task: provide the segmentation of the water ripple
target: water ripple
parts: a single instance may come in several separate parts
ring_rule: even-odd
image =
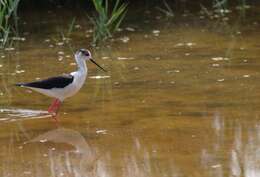
[[[29,119],[37,119],[49,117],[52,115],[49,115],[47,111],[39,110],[24,109],[14,108],[3,108],[1,109],[0,110],[0,122],[3,121],[13,121]]]

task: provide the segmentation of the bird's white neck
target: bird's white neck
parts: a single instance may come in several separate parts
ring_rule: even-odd
[[[78,67],[78,71],[83,72],[81,73],[86,73],[87,75],[87,68],[86,61],[83,59],[77,56],[75,56],[75,59]]]

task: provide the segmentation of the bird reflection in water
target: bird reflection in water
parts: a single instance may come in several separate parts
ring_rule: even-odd
[[[73,147],[72,150],[69,148],[71,150],[63,150],[51,148],[48,152],[50,171],[52,176],[62,176],[66,175],[73,176],[99,176],[97,169],[102,169],[102,165],[100,160],[98,158],[97,154],[93,148],[89,144],[83,136],[78,132],[74,130],[63,128],[59,128],[47,132],[38,136],[27,142],[28,143],[33,143],[37,142],[44,143],[53,143],[66,144]],[[57,147],[61,147],[57,145]]]

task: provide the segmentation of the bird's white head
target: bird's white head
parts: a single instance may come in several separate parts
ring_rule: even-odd
[[[85,49],[79,49],[75,54],[75,58],[82,59],[82,60],[86,60],[86,61],[91,59],[92,57],[91,52],[89,50]]]
[[[90,51],[86,49],[79,49],[75,54],[75,56],[76,60],[80,60],[87,61],[89,60],[101,69],[106,72],[107,71],[103,68],[93,60],[92,56]],[[84,61],[83,63],[85,63]]]

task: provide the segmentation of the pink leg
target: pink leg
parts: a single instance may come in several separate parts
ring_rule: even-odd
[[[49,107],[48,110],[49,113],[53,113],[56,103],[57,105],[57,100],[59,99],[55,99]]]
[[[58,99],[57,98],[53,112],[55,112],[56,116],[58,112],[61,104],[61,101]]]
[[[53,118],[57,121],[56,117],[60,106],[61,105],[61,101],[59,99],[55,99],[49,108],[48,107],[48,112],[51,113]]]

